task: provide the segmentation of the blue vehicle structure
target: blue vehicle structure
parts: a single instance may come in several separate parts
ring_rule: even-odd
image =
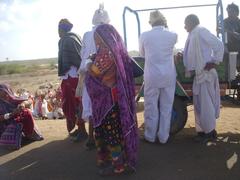
[[[175,95],[174,103],[172,112],[171,129],[171,135],[175,134],[184,128],[188,118],[187,105],[191,104],[191,100],[192,92],[191,87],[193,79],[189,78],[185,78],[184,72],[183,61],[176,63],[177,77],[177,81]],[[225,41],[223,9],[222,0],[218,0],[216,4],[204,4],[184,6],[166,7],[155,8],[149,9],[142,9],[134,10],[129,7],[125,7],[123,11],[123,23],[124,41],[127,48],[128,46],[127,32],[126,17],[126,13],[129,12],[135,16],[137,24],[137,28],[138,36],[139,37],[141,33],[141,23],[139,13],[148,11],[159,10],[177,9],[186,8],[199,8],[212,6],[216,8],[216,26],[220,29],[217,33],[217,35],[224,43]],[[225,97],[227,88],[231,86],[229,79],[229,60],[228,58],[216,68],[219,76],[221,95]],[[137,92],[136,99],[137,103],[139,101],[140,97],[144,97],[143,90],[144,83],[143,80],[143,76],[135,78],[136,92]],[[133,57],[138,64],[144,69],[144,57]],[[238,88],[240,87],[240,82]]]

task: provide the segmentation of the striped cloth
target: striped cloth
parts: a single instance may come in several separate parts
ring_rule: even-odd
[[[22,131],[23,125],[21,123],[11,122],[10,124],[6,125],[5,131],[1,133],[0,138],[0,146],[7,147],[13,149],[19,149],[21,146],[22,135]]]

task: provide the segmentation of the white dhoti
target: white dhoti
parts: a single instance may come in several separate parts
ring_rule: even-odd
[[[204,78],[204,80],[200,80],[203,82],[197,82],[196,78],[194,79],[193,86],[193,101],[194,105],[195,121],[196,132],[201,132],[208,133],[215,129],[216,125],[216,120],[219,116],[220,110],[220,93],[218,77],[217,73],[215,69],[211,69],[211,70],[207,72],[207,78]]]
[[[86,120],[84,121],[89,121],[89,120],[92,115],[92,107],[91,100],[87,91],[86,86],[84,81],[83,85],[82,94],[82,106],[83,104],[82,119]]]
[[[175,90],[175,84],[172,84],[174,85],[164,88],[156,88],[145,86],[144,89],[144,118],[145,130],[144,135],[146,140],[153,142],[155,141],[157,136],[161,143],[166,143],[169,137],[172,110],[174,98]]]
[[[86,85],[85,82],[85,75],[86,75],[84,71],[82,71],[78,70],[80,71],[79,74],[79,78],[78,85],[76,89],[76,92],[75,96],[77,97],[81,97],[82,99],[82,114],[81,118],[85,121],[89,121],[89,120],[92,115],[92,107],[91,100],[87,91]]]

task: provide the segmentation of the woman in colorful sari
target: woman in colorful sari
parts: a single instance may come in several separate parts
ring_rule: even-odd
[[[97,149],[97,165],[100,167],[99,174],[104,176],[105,175],[119,174],[127,171],[128,170],[135,170],[136,165],[138,138],[136,113],[134,97],[134,82],[132,68],[130,64],[131,62],[122,40],[120,36],[113,26],[106,24],[98,25],[94,32],[94,41],[96,46],[97,52],[91,60],[89,60],[88,69],[85,80],[87,89],[92,103],[93,125],[95,132],[95,138]]]
[[[26,108],[24,103],[25,99],[22,99],[14,95],[13,91],[11,89],[8,85],[4,84],[0,84],[0,145],[5,146],[10,146],[17,149],[20,148],[21,144],[21,138],[22,132],[26,139],[35,141],[42,140],[43,138],[41,134],[39,133],[34,121],[32,114],[30,110]],[[19,136],[17,138],[15,135],[18,133],[14,130],[21,132],[18,132]]]

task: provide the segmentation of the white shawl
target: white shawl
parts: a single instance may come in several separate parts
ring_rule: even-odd
[[[197,84],[201,83],[205,81],[211,81],[212,79],[212,73],[214,73],[215,69],[212,69],[209,71],[204,70],[204,68],[206,64],[203,58],[203,56],[202,54],[199,34],[201,30],[201,28],[200,26],[196,26],[191,32],[191,33],[189,36],[187,44],[187,48],[185,47],[187,51],[185,55],[185,65],[187,68],[187,70],[191,70],[191,69],[195,70],[195,79]],[[188,73],[189,72],[185,73],[188,74]]]

